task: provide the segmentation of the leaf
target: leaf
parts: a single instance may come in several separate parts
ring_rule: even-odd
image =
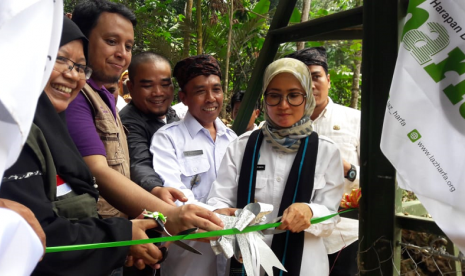
[[[269,11],[270,1],[268,0],[260,0],[255,6],[253,10],[254,13],[250,13],[250,18],[256,18],[257,16],[256,14],[264,15],[265,14]]]
[[[291,23],[300,23],[301,19],[301,12],[296,8],[294,8],[293,12],[289,21]]]
[[[356,44],[352,44],[350,47],[351,50],[356,51],[360,51],[362,47],[363,46],[359,43],[354,43]]]
[[[318,41],[310,41],[308,42],[307,43],[308,47],[317,47],[322,46],[322,43]]]
[[[319,16],[325,16],[329,14],[329,11],[325,9],[320,9],[319,11],[318,9],[317,16],[321,17]]]

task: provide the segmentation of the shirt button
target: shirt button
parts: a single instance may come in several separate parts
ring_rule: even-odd
[[[197,168],[196,167],[192,169],[194,170],[192,171],[197,172]]]
[[[281,160],[283,156],[284,155],[280,154],[278,156]]]
[[[97,189],[99,187],[97,186],[99,185],[95,184],[92,186]]]
[[[281,177],[278,177],[276,178],[277,182],[281,182]]]

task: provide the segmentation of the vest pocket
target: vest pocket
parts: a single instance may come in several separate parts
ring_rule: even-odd
[[[128,173],[124,169],[123,163],[125,162],[125,156],[120,143],[119,130],[115,126],[109,124],[108,119],[100,120],[96,119],[96,126],[101,140],[105,148],[106,153],[106,157],[108,165],[113,169],[125,175]],[[111,116],[110,120],[114,120]]]
[[[108,218],[120,216],[121,212],[117,209],[108,203],[105,199],[100,196],[98,202],[97,201],[97,206],[98,214],[103,218]]]

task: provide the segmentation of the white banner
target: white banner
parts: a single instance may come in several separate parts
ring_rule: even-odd
[[[0,81],[1,85],[0,94],[0,181],[4,170],[11,166],[17,159],[29,133],[33,119],[38,99],[49,78],[54,65],[60,41],[63,22],[63,1],[41,0],[0,0]]]
[[[403,30],[399,53],[391,88],[384,121],[381,148],[383,152],[397,170],[397,179],[400,187],[414,192],[439,226],[460,249],[465,253],[465,0],[410,0],[408,12]]]

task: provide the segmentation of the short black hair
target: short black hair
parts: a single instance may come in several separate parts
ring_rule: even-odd
[[[114,82],[116,83],[106,84],[104,85],[107,90],[111,93],[113,94],[113,93],[117,92],[118,88],[118,82]]]
[[[245,92],[244,90],[240,90],[240,91],[235,92],[231,98],[230,105],[231,109],[231,113],[233,111],[235,103],[238,102],[242,102],[242,100],[245,94]],[[255,109],[260,109],[260,104],[258,100],[255,105]]]
[[[170,61],[165,57],[159,54],[153,52],[147,51],[146,51],[133,56],[130,64],[128,68],[128,75],[130,80],[134,79],[136,73],[137,67],[141,64],[149,62],[165,62],[171,66]]]
[[[137,23],[135,14],[129,9],[121,3],[117,3],[111,2],[107,0],[85,0],[81,1],[76,5],[72,14],[72,19],[81,30],[87,38],[89,36],[92,30],[97,24],[98,20],[100,16],[103,12],[115,13],[120,15],[129,20],[132,24],[134,29]]]

